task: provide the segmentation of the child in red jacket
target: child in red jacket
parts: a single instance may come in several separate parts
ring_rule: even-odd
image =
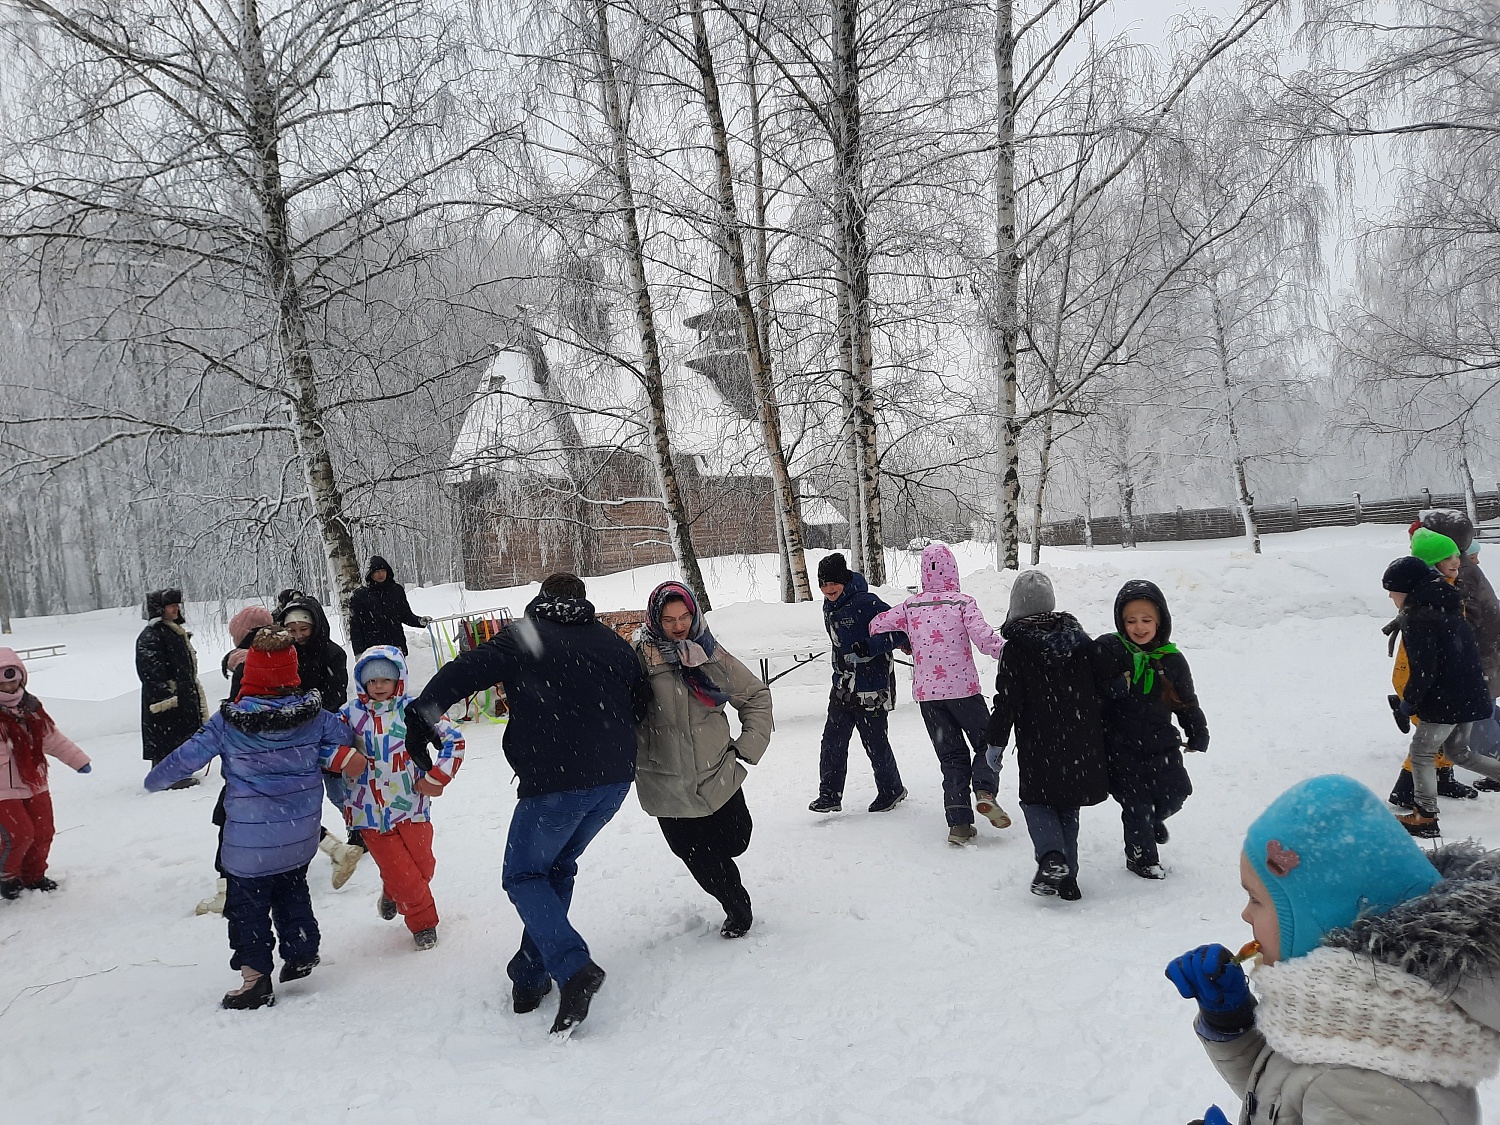
[[[58,887],[45,873],[54,832],[53,811],[48,787],[46,755],[51,755],[82,774],[92,770],[87,754],[58,730],[38,698],[26,692],[27,672],[18,655],[10,648],[0,648],[0,898],[17,899],[23,889],[50,891]]]

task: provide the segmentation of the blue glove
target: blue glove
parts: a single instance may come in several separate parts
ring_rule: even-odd
[[[998,773],[1001,768],[1005,747],[1000,746],[991,745],[987,747],[985,754],[985,760],[990,769]]]
[[[1223,1033],[1238,1033],[1248,1029],[1254,1022],[1255,1001],[1242,968],[1233,962],[1233,954],[1225,946],[1214,944],[1201,946],[1176,958],[1166,968],[1165,975],[1174,983],[1182,997],[1198,1000],[1202,1022],[1213,1030]]]
[[[1229,1119],[1217,1105],[1212,1105],[1202,1118],[1190,1124],[1192,1125],[1231,1125]]]
[[[81,774],[87,774],[91,772],[91,764],[87,763],[78,768],[77,772]]]

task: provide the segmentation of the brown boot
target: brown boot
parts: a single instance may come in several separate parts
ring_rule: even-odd
[[[1397,819],[1413,837],[1428,839],[1439,838],[1441,833],[1437,816],[1426,816],[1419,808],[1410,813],[1397,816]]]

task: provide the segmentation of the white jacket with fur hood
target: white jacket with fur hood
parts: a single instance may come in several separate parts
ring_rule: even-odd
[[[1255,970],[1251,978],[1258,998],[1255,1028],[1230,1041],[1202,1040],[1217,1070],[1243,1099],[1239,1125],[1478,1125],[1482,1119],[1474,1086],[1500,1072],[1500,851],[1487,853],[1473,843],[1442,848],[1431,856],[1445,879],[1427,893],[1330,935],[1308,955]]]

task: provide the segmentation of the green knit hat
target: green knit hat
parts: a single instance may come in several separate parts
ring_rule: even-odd
[[[1434,565],[1439,562],[1456,556],[1460,553],[1456,542],[1450,537],[1424,527],[1418,529],[1411,538],[1411,554],[1430,565]]]

